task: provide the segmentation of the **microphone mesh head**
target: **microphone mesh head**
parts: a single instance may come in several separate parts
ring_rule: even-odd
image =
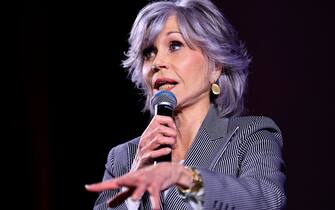
[[[176,106],[177,102],[177,100],[175,96],[172,92],[163,90],[162,90],[158,92],[151,98],[151,107],[153,111],[155,106],[163,103],[165,104],[169,104],[171,106],[172,110],[174,110]]]

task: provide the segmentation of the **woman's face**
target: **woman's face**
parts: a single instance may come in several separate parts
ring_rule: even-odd
[[[220,74],[220,70],[214,71],[210,71],[207,57],[202,53],[201,49],[194,45],[192,50],[186,43],[179,29],[176,16],[170,16],[167,20],[162,30],[154,42],[154,44],[143,51],[144,62],[143,69],[143,74],[145,81],[150,93],[154,94],[160,90],[168,90],[175,94],[177,99],[177,107],[180,108],[186,107],[198,103],[209,105],[209,92],[210,84],[216,80]],[[152,68],[153,65],[157,68]]]

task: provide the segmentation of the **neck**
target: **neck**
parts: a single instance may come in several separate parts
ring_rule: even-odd
[[[209,101],[206,101],[201,104],[195,104],[191,106],[185,107],[179,112],[174,117],[177,129],[177,146],[174,152],[173,157],[174,160],[178,161],[185,158],[186,153],[193,141],[202,123],[208,112],[210,106]]]

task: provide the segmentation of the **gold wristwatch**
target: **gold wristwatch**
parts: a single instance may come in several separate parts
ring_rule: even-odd
[[[192,167],[186,167],[187,169],[191,171],[192,175],[192,186],[188,188],[183,188],[179,186],[177,188],[179,192],[179,193],[183,199],[184,199],[191,196],[192,197],[194,198],[197,197],[197,193],[203,188],[203,181],[199,171],[196,169]]]

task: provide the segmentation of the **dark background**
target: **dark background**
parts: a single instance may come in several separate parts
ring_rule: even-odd
[[[108,151],[114,146],[141,134],[148,121],[148,114],[141,114],[142,104],[141,98],[120,66],[123,53],[127,48],[128,33],[138,11],[148,1],[123,1],[117,4],[113,1],[105,2],[57,2],[49,3],[35,0],[14,5],[14,12],[6,22],[9,47],[3,59],[10,64],[4,70],[4,100],[6,107],[4,114],[8,127],[3,143],[3,167],[8,178],[4,180],[6,203],[14,209],[54,210],[91,209],[98,194],[86,192],[84,188],[85,184],[101,180]],[[334,17],[330,1],[297,1],[283,0],[279,1],[257,0],[253,1],[225,0],[218,3],[228,18],[239,32],[253,58],[246,101],[249,114],[269,116],[275,120],[282,130],[285,142],[284,155],[287,166],[287,185],[288,209],[334,209],[334,145],[333,124],[334,105],[333,101]]]

